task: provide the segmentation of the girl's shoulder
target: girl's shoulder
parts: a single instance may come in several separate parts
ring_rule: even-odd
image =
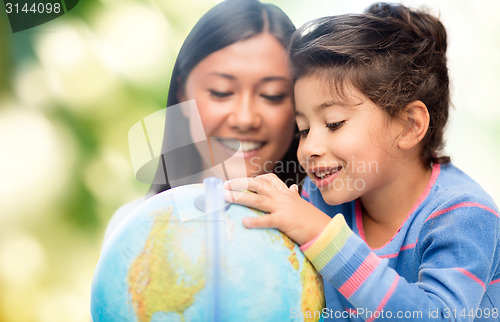
[[[498,209],[492,197],[473,179],[460,169],[451,163],[438,165],[439,174],[431,191],[431,200],[434,200],[438,203],[443,203],[447,205],[455,205],[461,203],[468,203],[472,205],[476,203],[492,209],[498,214]]]
[[[480,185],[461,170],[449,162],[448,164],[435,165],[433,171],[439,171],[436,180],[431,189],[429,194],[422,203],[417,211],[417,217],[416,222],[420,222],[423,226],[422,234],[426,231],[425,227],[432,230],[444,224],[460,228],[464,234],[467,229],[472,229],[476,226],[488,227],[494,234],[500,236],[500,218],[498,208],[491,197]]]

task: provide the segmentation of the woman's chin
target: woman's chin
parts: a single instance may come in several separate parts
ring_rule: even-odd
[[[235,164],[236,163],[226,162],[225,165],[225,171],[228,178],[229,179],[231,179],[243,177],[251,177],[260,174],[257,170],[259,169],[253,169],[246,166],[244,162]]]

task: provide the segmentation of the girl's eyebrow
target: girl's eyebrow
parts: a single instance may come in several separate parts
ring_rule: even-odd
[[[347,105],[337,102],[332,101],[328,101],[321,104],[314,106],[313,107],[313,111],[314,113],[318,113],[325,109],[329,107],[342,107]],[[304,114],[299,111],[295,111],[295,116],[304,116]]]

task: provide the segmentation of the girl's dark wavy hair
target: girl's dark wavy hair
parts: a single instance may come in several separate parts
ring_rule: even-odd
[[[186,38],[180,50],[172,72],[167,101],[167,108],[179,103],[178,96],[179,92],[183,87],[187,78],[194,67],[210,54],[239,41],[245,40],[264,32],[270,33],[287,49],[291,37],[296,28],[287,15],[275,5],[262,3],[257,0],[226,0],[213,7],[200,18]],[[281,160],[282,164],[291,165],[298,165],[296,154],[298,143],[295,137],[290,147]],[[165,176],[164,183],[160,184],[153,184],[150,189],[150,193],[157,193],[171,188],[168,178],[168,174],[164,175],[161,163],[156,173],[156,178]],[[299,183],[305,175],[301,172],[285,171],[276,174],[286,183]],[[170,119],[177,121],[185,119],[186,125],[181,127],[186,129],[185,133],[180,133],[175,137],[165,135],[163,140],[178,140],[180,136],[189,136],[189,125],[187,120],[180,115]],[[165,128],[169,128],[168,119]],[[170,144],[164,141],[164,147]],[[182,155],[177,158],[182,161]],[[175,109],[180,113],[180,109]],[[175,124],[178,129],[179,124]],[[296,166],[291,168],[301,168]]]
[[[369,99],[382,108],[392,117],[398,117],[412,101],[420,100],[427,106],[430,117],[429,128],[421,143],[421,159],[428,167],[433,163],[446,163],[450,161],[449,157],[441,155],[444,144],[444,132],[449,112],[449,80],[446,59],[447,39],[446,30],[439,20],[426,12],[411,9],[399,4],[377,3],[369,7],[364,14],[352,14],[321,18],[311,21],[297,30],[292,38],[289,51],[295,79],[312,75],[316,75],[328,80],[334,90],[342,96],[346,84],[352,85]]]

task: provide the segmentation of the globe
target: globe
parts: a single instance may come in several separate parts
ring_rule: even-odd
[[[91,313],[93,321],[300,321],[318,321],[325,303],[322,279],[294,242],[276,229],[247,229],[242,224],[242,218],[264,215],[259,211],[234,204],[222,210],[222,216],[215,220],[195,205],[205,191],[202,183],[174,188],[161,193],[143,202],[118,226],[104,245],[94,273],[91,294]]]

